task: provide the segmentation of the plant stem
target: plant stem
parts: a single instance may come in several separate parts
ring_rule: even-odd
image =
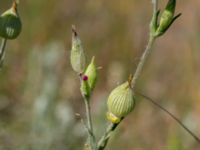
[[[158,9],[158,0],[152,0],[153,8],[153,13],[156,14]]]
[[[134,75],[132,81],[131,85],[133,89],[134,89],[134,88],[136,84],[136,82],[142,71],[144,65],[146,61],[146,60],[150,53],[154,42],[155,41],[155,37],[154,37],[150,34],[149,40],[145,50],[142,55],[140,59],[139,63],[137,67]]]
[[[88,129],[88,133],[90,146],[92,149],[92,150],[96,150],[97,144],[96,145],[96,140],[94,135],[92,122],[91,115],[91,111],[89,102],[89,98],[88,98],[83,95],[85,105],[86,111],[86,117]]]
[[[132,80],[131,85],[134,90],[136,83],[136,82],[142,71],[144,65],[150,53],[154,42],[156,38],[156,36],[154,36],[155,28],[156,23],[157,25],[157,14],[158,0],[152,0],[153,8],[153,12],[152,19],[150,25],[150,31],[148,43],[145,50],[144,51],[137,66],[135,73]]]
[[[0,69],[3,65],[3,63],[5,55],[5,49],[7,41],[7,39],[3,38],[1,43],[0,52]]]
[[[97,150],[104,150],[104,149],[106,146],[111,135],[111,134],[116,128],[119,124],[120,123],[116,124],[112,123],[110,124],[109,124],[106,130],[106,131],[99,141],[98,143],[98,147]]]
[[[135,91],[137,94],[141,96],[147,100],[148,100],[153,104],[165,112],[170,116],[176,121],[177,121],[177,123],[185,129],[200,145],[200,138],[196,135],[187,127],[179,120],[181,119],[179,119],[166,109],[162,106],[156,102],[156,101],[149,97],[141,93],[142,92]]]

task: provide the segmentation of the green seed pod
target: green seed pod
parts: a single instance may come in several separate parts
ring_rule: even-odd
[[[170,26],[176,18],[177,19],[180,15],[179,13],[178,15],[174,17],[175,10],[176,6],[176,0],[169,0],[167,5],[164,11],[161,16],[159,25],[156,31],[156,36],[159,36],[165,33]]]
[[[107,119],[111,121],[113,123],[119,123],[121,119],[125,117],[127,115],[134,109],[135,101],[133,96],[133,92],[130,86],[129,82],[125,82],[114,89],[109,96],[108,99],[107,105],[108,107]]]
[[[97,68],[94,61],[95,61],[95,57],[93,57],[90,64],[88,66],[84,74],[88,77],[88,82],[91,92],[94,88],[96,83],[97,77]]]
[[[76,33],[75,27],[72,27],[72,46],[70,59],[72,67],[74,71],[80,74],[81,73],[85,70],[85,57],[83,49],[81,42],[81,41],[78,36],[77,31]]]
[[[0,17],[0,36],[7,39],[13,39],[17,38],[20,33],[22,28],[22,24],[18,13],[17,10],[17,5],[16,1],[14,1],[12,7],[8,10],[3,13]]]

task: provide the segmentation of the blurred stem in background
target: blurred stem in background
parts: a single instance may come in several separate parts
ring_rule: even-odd
[[[7,41],[7,39],[3,38],[1,43],[0,52],[0,68],[2,68],[5,55],[5,49]]]

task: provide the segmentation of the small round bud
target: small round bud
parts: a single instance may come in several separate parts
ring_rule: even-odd
[[[22,28],[22,24],[19,16],[17,10],[17,3],[18,2],[14,1],[12,7],[1,15],[0,18],[0,36],[7,39],[13,39],[17,38],[20,33]]]
[[[72,46],[70,59],[73,70],[78,73],[82,73],[85,69],[85,57],[83,49],[81,42],[81,40],[79,38],[74,26],[72,28]]]
[[[107,119],[114,123],[116,123],[120,122],[120,120],[130,113],[134,108],[135,102],[133,95],[133,92],[130,86],[129,82],[125,82],[114,89],[111,93],[108,98],[107,105],[108,108]]]

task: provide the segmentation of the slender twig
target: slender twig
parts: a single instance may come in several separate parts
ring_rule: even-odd
[[[94,135],[92,122],[91,115],[91,111],[90,107],[89,100],[87,97],[83,96],[86,110],[86,116],[88,128],[88,133],[89,137],[90,145],[92,148],[92,150],[96,150],[96,140]]]
[[[97,150],[104,150],[104,149],[106,146],[111,135],[111,134],[116,128],[119,124],[120,123],[116,124],[112,123],[110,124],[109,124],[106,130],[106,131],[99,141],[98,143],[98,147]]]
[[[1,43],[0,52],[0,69],[3,65],[3,63],[5,55],[5,49],[7,41],[7,39],[3,38]]]
[[[177,123],[185,129],[200,145],[200,138],[196,135],[187,127],[179,120],[181,119],[179,119],[166,109],[162,106],[159,104],[153,99],[148,96],[147,96],[142,93],[135,90],[134,91],[135,93],[141,96],[147,100],[148,100],[153,104],[165,112],[170,116],[176,121],[177,121]]]
[[[92,150],[96,150],[97,144],[96,145],[96,140],[93,130],[92,120],[91,116],[91,112],[90,103],[89,105],[90,98],[85,96],[82,92],[82,96],[84,101],[86,113],[87,126],[86,127],[88,134],[90,146],[92,149]],[[82,81],[82,74],[78,74],[80,80],[80,84]]]
[[[158,0],[152,0],[153,8],[153,13],[156,14],[158,9]]]
[[[146,48],[140,59],[139,63],[136,69],[135,73],[133,77],[132,82],[133,83],[131,83],[133,90],[136,84],[136,82],[142,71],[142,70],[147,58],[151,51],[153,43],[154,43],[155,39],[155,38],[150,35],[150,37]]]
[[[153,15],[150,25],[150,31],[148,43],[145,50],[144,51],[137,66],[135,73],[133,77],[132,82],[131,84],[133,89],[135,88],[136,82],[142,71],[144,65],[150,53],[154,42],[156,38],[154,35],[155,30],[155,26],[154,26],[157,20],[156,19],[157,13],[158,1],[156,0],[152,0],[153,8],[153,13],[152,17]]]

